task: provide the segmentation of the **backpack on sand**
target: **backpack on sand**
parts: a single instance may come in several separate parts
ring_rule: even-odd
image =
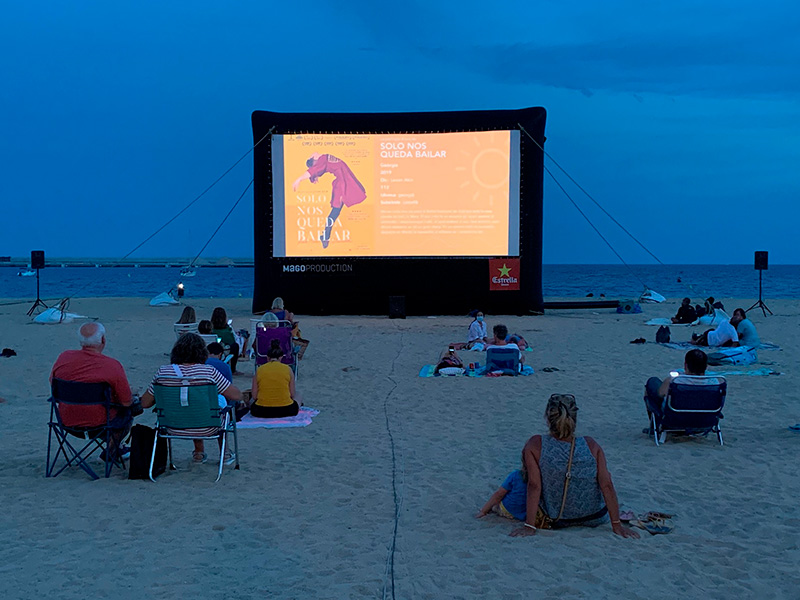
[[[656,333],[656,343],[670,343],[670,331],[669,327],[665,326],[660,326]]]

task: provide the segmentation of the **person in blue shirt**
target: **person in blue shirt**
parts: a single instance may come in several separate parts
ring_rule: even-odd
[[[233,382],[233,377],[231,367],[221,359],[224,353],[224,347],[219,342],[212,342],[207,347],[209,356],[206,362],[206,364],[214,367],[226,379],[231,383]]]
[[[739,339],[739,345],[757,348],[761,345],[760,339],[753,323],[747,318],[745,310],[741,308],[735,309],[730,323],[735,326]]]
[[[519,520],[524,522],[526,518],[527,498],[527,473],[524,464],[521,469],[516,470],[509,474],[505,480],[476,515],[476,518],[481,518],[492,512],[506,518]]]

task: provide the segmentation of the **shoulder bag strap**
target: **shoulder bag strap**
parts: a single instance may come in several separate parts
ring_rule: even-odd
[[[563,514],[565,508],[568,489],[571,478],[571,471],[576,441],[573,435],[565,477],[564,489],[562,499],[560,510],[558,516],[555,520],[556,521],[560,520]]]

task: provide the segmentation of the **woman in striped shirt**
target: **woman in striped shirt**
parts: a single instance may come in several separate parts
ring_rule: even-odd
[[[148,408],[155,405],[153,389],[153,384],[159,384],[167,386],[181,386],[184,380],[193,380],[194,384],[201,383],[215,384],[220,398],[220,407],[224,409],[228,401],[235,402],[241,400],[241,391],[233,385],[212,366],[204,364],[208,357],[208,351],[202,338],[192,333],[185,333],[175,342],[170,357],[171,364],[163,365],[159,368],[146,392],[141,396],[142,408]],[[193,440],[195,448],[192,456],[195,463],[206,463],[207,457],[202,440]],[[235,458],[232,453],[225,459],[226,464],[231,464]]]

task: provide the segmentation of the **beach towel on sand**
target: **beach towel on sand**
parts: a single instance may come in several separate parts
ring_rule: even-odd
[[[424,365],[420,370],[419,377],[423,378],[432,377],[447,377],[444,375],[435,374],[436,365]],[[488,375],[482,370],[486,367],[483,367],[473,372],[466,371],[461,377],[483,377]],[[524,365],[519,375],[524,376],[532,375],[534,371],[533,367]]]
[[[275,418],[267,419],[254,417],[249,413],[242,418],[235,426],[240,429],[261,428],[283,428],[304,427],[310,425],[314,416],[318,415],[320,411],[307,407],[301,407],[298,415],[291,417]]]
[[[691,326],[691,323],[672,323],[671,318],[653,318],[646,321],[644,325],[659,326]]]
[[[725,370],[707,370],[705,374],[707,376],[721,376],[725,377],[734,376],[760,376],[781,375],[782,373],[766,367],[744,367],[744,368]],[[684,369],[680,369],[678,372],[683,373]]]

